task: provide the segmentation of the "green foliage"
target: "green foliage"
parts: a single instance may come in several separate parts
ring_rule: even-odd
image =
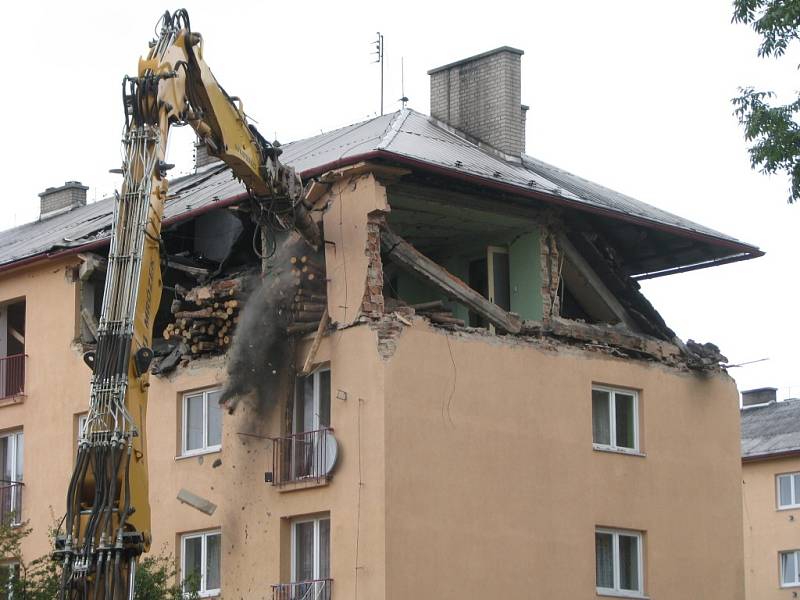
[[[187,590],[185,594],[180,584],[175,582],[179,581],[174,559],[163,554],[153,556],[147,555],[142,559],[137,567],[135,590],[135,600],[194,600],[198,598],[196,581],[185,581]]]
[[[800,128],[797,117],[800,107],[800,97],[789,104],[773,106],[767,101],[775,96],[770,91],[758,91],[750,87],[740,88],[740,95],[732,100],[735,108],[734,113],[745,130],[745,139],[751,143],[749,149],[752,167],[768,174],[785,172],[791,180],[789,203],[800,200]],[[800,0],[734,0],[734,10],[733,21],[750,25],[762,40],[757,53],[761,57],[780,57],[784,55],[789,44],[800,37]]]
[[[5,589],[11,591],[14,600],[51,600],[57,597],[60,580],[60,566],[47,555],[26,562],[22,556],[21,547],[23,541],[33,530],[26,524],[14,527],[0,524],[0,560],[7,564],[16,563],[16,571],[0,568],[0,597]],[[199,597],[196,592],[197,587],[193,581],[187,583],[190,592],[184,593],[178,581],[174,559],[162,553],[157,555],[147,555],[141,559],[137,567],[135,600],[195,600]],[[56,531],[50,530],[50,538],[54,537]]]

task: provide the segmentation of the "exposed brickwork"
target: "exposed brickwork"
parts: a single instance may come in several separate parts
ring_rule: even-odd
[[[430,110],[432,116],[510,155],[518,156],[525,151],[525,115],[521,103],[521,52],[504,47],[496,51],[465,60],[443,69],[430,72]]]
[[[560,303],[558,292],[560,282],[561,258],[556,235],[549,227],[542,227],[542,233],[540,237],[540,250],[542,274],[542,283],[543,315],[544,321],[560,315]]]
[[[88,187],[83,185],[77,181],[67,181],[65,185],[57,188],[48,188],[43,192],[39,194],[40,200],[40,216],[46,216],[50,213],[69,207],[81,206],[86,204],[86,194]]]
[[[378,351],[381,357],[385,360],[391,358],[396,351],[397,347],[397,340],[402,332],[404,325],[392,315],[386,315],[370,324],[371,328],[377,331],[378,337]]]
[[[361,309],[362,314],[375,318],[380,317],[384,312],[384,299],[382,291],[383,285],[383,273],[380,252],[380,225],[385,221],[385,214],[379,210],[368,214],[367,233],[367,245],[365,253],[369,259],[366,284]]]

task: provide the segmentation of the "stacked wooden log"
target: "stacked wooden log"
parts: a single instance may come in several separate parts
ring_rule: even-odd
[[[455,317],[451,310],[446,307],[442,300],[428,302],[410,305],[414,309],[416,314],[423,316],[429,319],[433,324],[452,327],[457,326],[463,327],[465,324],[463,320]]]
[[[164,340],[183,341],[189,353],[180,358],[196,358],[203,355],[225,352],[233,339],[233,331],[239,319],[239,311],[242,305],[241,296],[243,284],[243,278],[219,279],[218,280],[190,289],[175,285],[176,297],[170,309],[174,316],[174,322],[167,325],[163,332]]]
[[[464,320],[455,317],[452,311],[446,307],[445,302],[440,300],[414,304],[409,305],[402,300],[391,298],[386,298],[386,312],[396,312],[404,317],[409,317],[416,314],[425,317],[430,320],[432,324],[446,327],[465,326]]]
[[[319,326],[327,307],[327,287],[323,256],[300,255],[290,257],[294,294],[291,305],[291,322],[287,327],[287,334],[300,334],[315,331]]]

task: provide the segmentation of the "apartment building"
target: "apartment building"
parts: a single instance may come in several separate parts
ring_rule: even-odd
[[[776,388],[760,388],[742,392],[741,428],[742,484],[743,500],[746,598],[764,600],[787,598],[796,598],[800,589],[800,539],[797,520],[800,512],[800,399],[776,400]]]
[[[597,598],[604,597],[744,599],[741,517],[738,393],[716,346],[680,341],[639,290],[639,280],[761,256],[759,249],[526,156],[520,88],[521,51],[504,47],[431,71],[431,117],[406,109],[284,146],[282,158],[311,182],[308,197],[326,243],[318,255],[259,251],[258,238],[277,221],[258,221],[243,187],[222,164],[200,157],[196,174],[172,181],[163,234],[166,266],[146,423],[154,549],[175,554],[181,574],[198,576],[203,597],[297,599]],[[111,219],[110,200],[86,205],[80,183],[43,192],[41,219],[0,234],[0,343],[3,348],[0,417],[8,518],[27,520],[35,531],[23,550],[30,557],[48,552],[47,528],[59,520],[91,375],[81,356],[93,344]],[[273,303],[254,310],[262,281],[256,273],[229,352],[207,340],[185,341],[219,310],[215,285],[264,268],[267,282],[281,269],[291,269],[303,286],[320,274],[287,323]],[[218,405],[243,359],[249,387]],[[181,303],[202,294],[217,306],[188,311]]]

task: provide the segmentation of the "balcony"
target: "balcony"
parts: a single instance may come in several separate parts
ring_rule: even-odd
[[[273,439],[273,484],[278,486],[290,483],[305,482],[319,482],[327,480],[336,461],[338,452],[336,441],[332,434],[333,429],[327,427],[312,431],[299,433]]]
[[[15,482],[0,480],[0,526],[6,527],[19,525],[22,521],[22,503],[24,484],[21,482]]]
[[[300,582],[272,585],[272,600],[331,600],[332,579],[320,579],[315,580]]]
[[[25,371],[26,354],[17,354],[0,358],[0,400],[24,395]]]

